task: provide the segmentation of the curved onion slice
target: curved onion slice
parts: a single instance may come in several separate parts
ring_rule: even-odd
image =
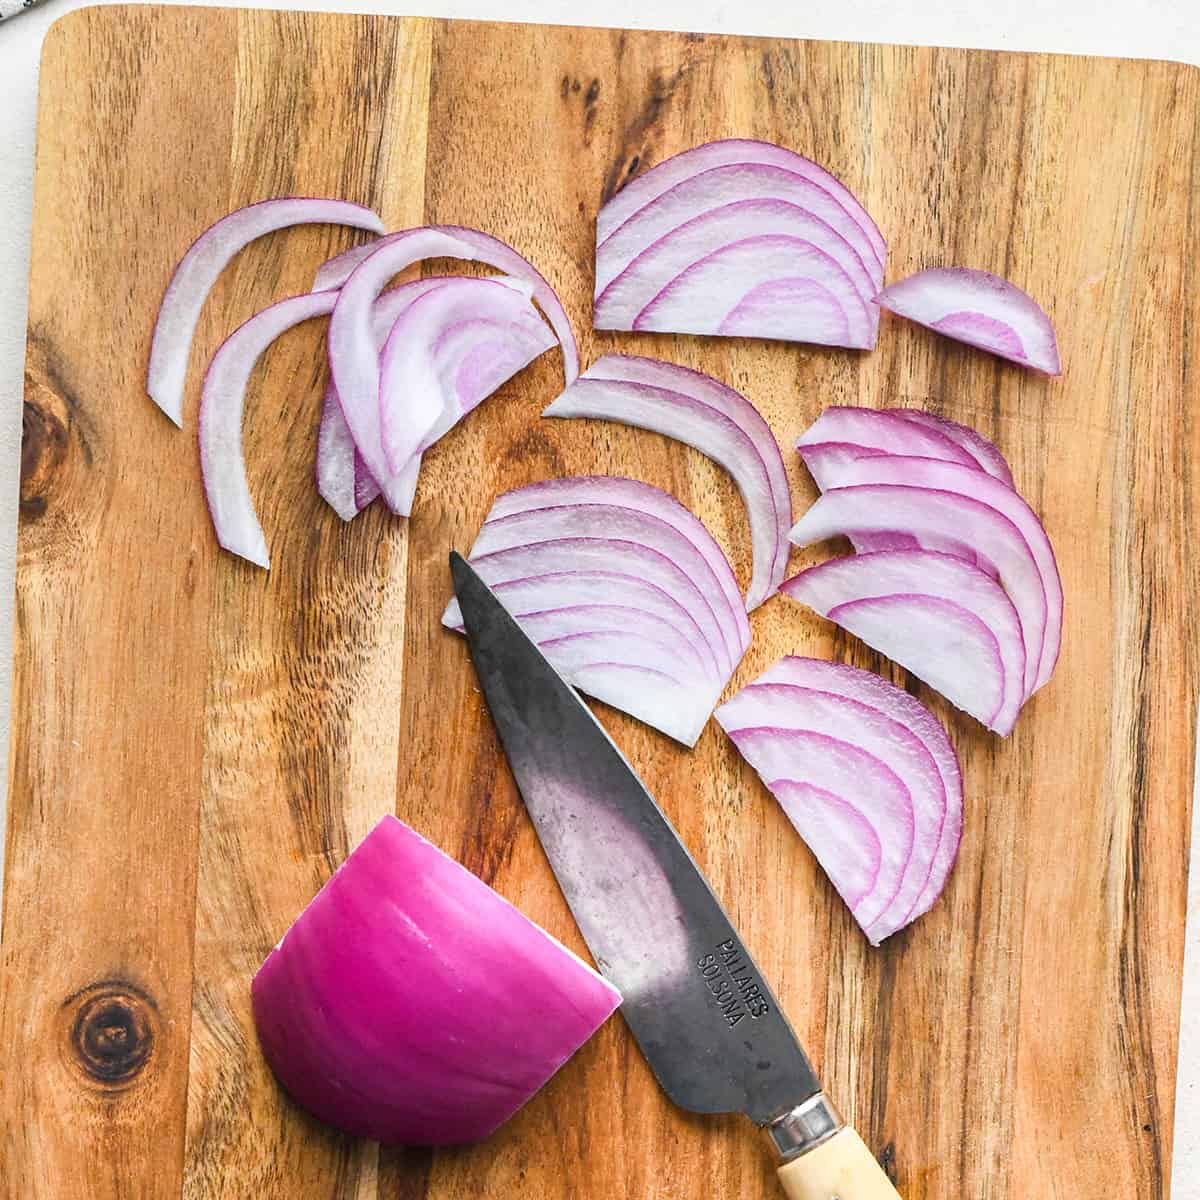
[[[451,280],[419,297],[396,318],[379,358],[381,427],[385,457],[393,472],[401,471],[418,454],[515,373],[555,343],[530,302],[532,285],[500,278]],[[447,371],[447,358],[454,368]]]
[[[280,301],[252,317],[227,338],[212,359],[203,383],[199,423],[199,440],[201,465],[208,504],[220,546],[265,568],[269,567],[269,556],[264,535],[249,492],[242,446],[242,423],[245,392],[249,377],[262,353],[278,336],[298,323],[330,313],[337,298],[335,293],[309,293]]]
[[[594,327],[627,329],[647,304],[672,280],[720,247],[752,237],[796,238],[822,252],[850,283],[859,300],[855,310],[863,315],[870,330],[877,328],[879,309],[870,304],[872,281],[855,249],[825,222],[803,209],[781,200],[745,199],[694,215],[638,247],[634,256],[617,271],[606,247],[597,253],[597,293],[594,306]],[[613,241],[624,240],[629,227],[641,223],[641,216],[627,225]],[[658,222],[652,223],[652,236],[657,233]]]
[[[945,815],[929,879],[908,920],[914,919],[929,909],[937,898],[955,862],[961,838],[963,811],[962,778],[957,755],[943,726],[924,704],[876,674],[852,666],[815,659],[789,656],[780,660],[755,681],[761,684],[784,683],[842,697],[873,709],[906,729],[921,741],[931,757],[940,776],[945,798]]]
[[[747,139],[728,139],[707,143],[675,155],[634,178],[601,207],[597,217],[597,240],[600,247],[630,218],[681,183],[704,172],[730,165],[756,165],[786,171],[815,184],[831,196],[857,225],[880,271],[886,259],[886,243],[873,220],[855,197],[835,176],[807,158],[772,143]]]
[[[265,201],[236,210],[212,225],[195,240],[177,266],[166,289],[153,332],[147,378],[147,393],[176,425],[182,425],[183,393],[191,342],[204,301],[221,271],[247,244],[268,233],[297,224],[316,223],[338,224],[383,233],[383,226],[378,216],[365,207],[339,200],[297,197]]]
[[[868,315],[851,280],[833,258],[810,241],[788,235],[764,234],[720,243],[674,276],[656,281],[660,289],[640,308],[596,321],[597,327],[640,331],[766,338],[863,349],[874,348],[877,325]]]
[[[327,386],[323,402],[318,434],[316,469],[318,492],[344,521],[352,520],[365,504],[359,504],[358,472],[359,456],[332,383]],[[371,479],[370,483],[378,494],[377,486]],[[364,500],[369,492],[369,488],[363,491]],[[374,495],[365,501],[370,503]]]
[[[888,409],[883,411],[894,414],[909,422],[939,433],[962,447],[979,465],[982,469],[1010,487],[1015,487],[1011,470],[1006,460],[994,443],[970,427],[925,411],[912,409]]]
[[[1044,685],[1052,674],[1060,649],[1063,614],[1063,591],[1053,549],[1043,526],[1028,504],[1012,489],[976,469],[925,458],[889,456],[878,456],[840,463],[833,486],[838,487],[877,484],[893,484],[955,493],[987,505],[1002,515],[1019,530],[1036,563],[1045,597],[1046,617],[1043,638],[1038,642],[1027,640],[1026,647],[1031,662],[1026,669],[1035,671],[1031,692]],[[931,549],[945,549],[918,534],[921,543]]]
[[[782,592],[836,622],[935,688],[955,705],[1004,737],[1010,733],[1024,698],[1025,652],[1017,611],[1002,587],[978,568],[954,556],[923,550],[903,550],[848,556],[827,561],[786,580]]]
[[[832,692],[822,687],[821,670],[835,665],[815,660],[785,659],[725,703],[714,715],[728,734],[743,728],[765,727],[806,731],[849,741],[891,768],[909,792],[913,804],[914,830],[912,849],[896,898],[877,923],[876,934],[883,938],[925,911],[941,891],[954,856],[939,859],[949,804],[941,769],[923,739],[908,725],[860,698],[845,696],[840,675],[835,677]],[[854,856],[864,866],[878,859],[878,837],[862,839],[863,854]],[[790,677],[789,663],[800,663],[799,682]],[[932,872],[936,861],[940,870],[936,878]],[[957,823],[961,825],[961,795]],[[957,845],[957,833],[947,840]],[[795,805],[785,803],[790,815]],[[863,819],[851,804],[851,811]],[[924,710],[929,721],[937,722]]]
[[[802,546],[847,534],[887,532],[899,528],[922,540],[959,537],[976,548],[995,568],[1017,612],[1026,653],[1023,693],[1027,697],[1033,689],[1047,621],[1046,595],[1036,561],[1020,530],[1007,517],[985,503],[953,492],[910,486],[886,484],[837,488],[824,493],[792,529],[791,540]],[[981,472],[975,475],[981,481],[989,478]]]
[[[926,429],[903,418],[900,413],[852,406],[828,406],[796,442],[796,446],[807,465],[806,449],[813,445],[835,444],[858,452],[860,457],[875,454],[910,455],[941,459],[978,469],[977,461],[955,441],[938,431]],[[838,484],[825,482],[814,472],[814,478],[822,489]]]
[[[682,367],[634,356],[605,355],[542,412],[545,417],[587,417],[618,421],[657,432],[689,444],[720,464],[731,474],[746,505],[753,551],[753,575],[746,599],[746,608],[752,610],[774,593],[784,576],[788,554],[787,530],[791,522],[791,503],[785,466],[772,432],[756,408],[745,397],[713,378]]]
[[[859,728],[846,726],[837,736],[771,724],[743,727],[728,714],[720,721],[738,750],[778,799],[795,827],[812,849],[872,944],[877,945],[899,927],[890,916],[899,899],[913,849],[915,820],[913,799],[900,777],[881,759],[858,745]],[[878,865],[872,878],[868,871],[852,871],[848,850],[863,839],[862,827],[869,824],[879,847]],[[848,875],[851,883],[843,894],[842,887]]]
[[[1026,293],[1002,278],[981,270],[962,268],[928,268],[884,289],[875,300],[880,306],[954,339],[1050,375],[1062,373],[1054,329],[1045,311]]]
[[[591,968],[476,877],[394,817],[386,815],[351,854],[294,923],[257,972],[252,985],[253,1014],[262,1050],[278,1081],[295,1101],[319,1118],[349,1133],[388,1143],[411,1145],[469,1144],[486,1138],[535,1094],[622,1002],[620,994]]]
[[[470,562],[565,677],[582,690],[625,711],[690,746],[694,744],[749,641],[749,627],[727,562],[701,523],[668,494],[635,481],[611,477],[582,477],[535,484],[498,497],[472,549]],[[448,627],[461,630],[461,613],[453,600],[442,618]]]

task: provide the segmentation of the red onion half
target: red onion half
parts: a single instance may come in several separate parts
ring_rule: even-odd
[[[776,338],[858,348],[874,347],[879,314],[872,302],[881,285],[886,246],[873,222],[850,192],[824,169],[792,152],[765,142],[732,140],[704,145],[664,161],[627,184],[598,213],[594,323],[597,328]]]
[[[387,1143],[425,1145],[472,1143],[486,1138],[525,1104],[600,1026],[621,1002],[620,994],[598,974],[471,873],[392,816],[381,820],[305,909],[258,971],[252,986],[253,1014],[264,1056],[281,1085],[297,1103],[322,1120],[349,1133]]]
[[[285,198],[265,201],[236,210],[209,227],[193,243],[176,268],[164,294],[152,338],[147,378],[147,393],[177,426],[182,424],[183,392],[191,343],[203,303],[221,271],[246,245],[270,232],[298,224],[324,223],[345,225],[382,234],[384,224],[370,209],[344,201],[314,198]]]
[[[777,798],[874,946],[928,910],[942,890],[957,853],[962,819],[961,779],[955,754],[937,720],[913,698],[868,672],[813,659],[785,658],[717,709],[716,719]]]
[[[1054,329],[1046,312],[1026,293],[1003,278],[981,270],[962,268],[928,268],[884,289],[875,300],[880,306],[954,339],[1050,375],[1062,373]]]
[[[753,573],[745,605],[751,611],[776,591],[785,574],[788,552],[787,534],[791,521],[791,503],[786,471],[777,442],[758,410],[741,394],[707,375],[653,359],[621,355],[604,355],[542,413],[547,417],[584,417],[618,421],[663,434],[693,446],[725,468],[733,478],[746,505],[753,553]]]
[[[749,642],[749,627],[728,561],[702,524],[672,497],[649,485],[617,477],[577,477],[540,482],[498,497],[471,551],[470,562],[565,677],[579,689],[626,712],[689,746],[694,744]],[[442,623],[461,632],[461,613],[452,599]]]

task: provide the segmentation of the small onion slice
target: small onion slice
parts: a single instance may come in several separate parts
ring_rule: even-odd
[[[207,500],[220,546],[266,569],[270,565],[265,537],[249,491],[242,442],[242,424],[246,386],[259,357],[278,336],[298,323],[330,313],[338,297],[333,292],[303,294],[278,302],[249,319],[224,342],[213,357],[203,382],[199,423],[200,458]]]
[[[807,446],[833,444],[857,451],[860,456],[876,454],[909,455],[942,459],[978,469],[977,461],[958,443],[939,431],[927,429],[905,420],[900,413],[849,406],[828,406],[797,441],[796,446],[803,459]],[[822,489],[837,484],[824,481],[814,471],[814,479]]]
[[[884,289],[875,300],[881,306],[944,335],[1041,372],[1056,376],[1062,371],[1054,329],[1046,312],[1025,292],[1003,278],[982,270],[963,268],[928,268]]]
[[[929,909],[940,893],[956,859],[961,839],[963,816],[962,776],[956,752],[943,726],[923,703],[878,675],[849,665],[810,658],[787,656],[767,670],[756,683],[784,683],[842,697],[873,709],[907,729],[922,742],[935,764],[940,776],[946,801],[945,816],[929,879],[909,919],[913,919]]]
[[[913,409],[888,409],[883,411],[896,415],[907,421],[943,435],[963,448],[979,465],[982,469],[1010,487],[1015,487],[1010,466],[995,444],[971,427],[925,411]]]
[[[343,225],[383,233],[383,223],[374,212],[357,204],[331,199],[294,197],[264,201],[238,209],[212,225],[194,241],[177,266],[166,288],[153,332],[147,377],[147,393],[176,425],[182,426],[184,389],[189,353],[197,321],[208,293],[225,266],[249,243],[271,232],[299,224],[325,223]]]
[[[657,432],[689,444],[717,462],[731,474],[747,508],[753,554],[753,574],[745,604],[751,611],[774,593],[785,574],[788,551],[787,535],[792,516],[789,488],[782,455],[768,425],[751,402],[731,388],[706,375],[682,367],[647,358],[605,354],[543,412],[543,417],[586,417],[617,421]]]
[[[254,1020],[266,1061],[292,1099],[320,1119],[348,1133],[391,1144],[440,1146],[484,1140],[527,1102],[619,1006],[622,997],[605,979],[471,873],[394,817],[386,815],[351,854],[302,913],[256,973],[251,989]]]
[[[1018,614],[1027,654],[1023,680],[1023,695],[1030,695],[1036,683],[1039,657],[1048,619],[1045,590],[1035,557],[1017,526],[1002,513],[977,499],[939,489],[889,484],[875,484],[838,488],[825,492],[794,526],[790,536],[797,545],[805,546],[840,535],[886,533],[898,528],[915,536],[924,543],[937,538],[962,538],[993,565]],[[984,482],[988,477],[979,471],[975,477]],[[931,607],[947,613],[940,603]]]
[[[710,142],[675,155],[636,176],[602,206],[597,216],[597,242],[601,246],[630,218],[682,182],[707,171],[731,165],[756,165],[786,171],[819,186],[855,221],[880,271],[886,259],[886,244],[875,223],[854,195],[832,174],[807,158],[772,143],[748,139],[728,139]]]
[[[1012,489],[976,469],[927,458],[895,456],[874,456],[838,463],[836,470],[822,472],[833,477],[830,486],[837,487],[878,484],[894,484],[960,495],[986,505],[1002,515],[1018,529],[1036,564],[1045,596],[1046,618],[1042,642],[1026,642],[1031,662],[1026,668],[1035,672],[1030,693],[1049,681],[1059,654],[1063,616],[1063,592],[1054,552],[1043,525],[1028,504]],[[918,535],[921,544],[931,549],[946,549],[942,535],[928,541],[926,536]],[[989,556],[981,546],[973,548],[985,561]],[[818,449],[810,446],[810,456]]]
[[[717,720],[732,738],[743,729],[768,728],[810,733],[849,742],[889,768],[906,788],[912,803],[913,841],[899,890],[887,909],[866,930],[875,944],[925,912],[942,890],[955,853],[940,854],[950,805],[942,770],[923,738],[904,720],[899,720],[874,704],[845,694],[843,671],[855,670],[815,660],[785,658],[725,703],[716,713]],[[851,834],[836,839],[840,853],[833,857],[831,877],[852,908],[860,906],[863,893],[852,899],[855,888],[843,888],[838,879],[849,866],[851,880],[866,879],[881,860],[881,848],[890,831],[876,829],[862,812],[858,795],[838,796],[839,804],[808,805],[794,778],[790,789],[780,794],[781,804],[803,835],[805,828],[818,837],[814,849],[825,866],[820,839],[831,827]],[[848,814],[851,823],[829,821],[829,816]],[[961,795],[959,791],[957,817],[950,822],[961,827]],[[952,831],[946,840],[956,850],[958,835]],[[832,676],[833,690],[823,687],[825,674]],[[901,701],[891,697],[886,709],[895,710]],[[855,826],[862,825],[865,836],[854,837]],[[807,768],[797,763],[799,780]],[[930,723],[936,720],[918,704]]]
[[[1024,699],[1025,651],[1018,615],[1008,595],[998,583],[975,566],[955,556],[924,550],[896,550],[835,558],[802,572],[783,583],[783,593],[840,625],[929,684],[958,707],[1004,737],[1010,733]]]
[[[638,482],[614,477],[579,477],[534,484],[498,497],[471,551],[470,562],[570,683],[690,746],[694,744],[749,642],[749,628],[728,563],[702,524],[667,493]],[[449,628],[461,630],[461,612],[452,600],[442,619]]]

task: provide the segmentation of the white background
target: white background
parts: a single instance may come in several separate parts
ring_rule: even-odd
[[[800,4],[768,0],[611,0],[593,8],[565,0],[425,0],[414,8],[411,2],[340,3],[335,0],[301,0],[264,7],[391,13],[419,12],[427,15],[693,30],[812,38],[1048,51],[1175,59],[1200,64],[1200,0],[813,0]],[[49,0],[42,6],[0,24],[0,756],[7,738],[11,663],[12,588],[38,54],[46,27],[76,4],[68,0]],[[1193,1020],[1200,1000],[1200,860],[1200,822],[1193,840],[1192,901],[1189,906],[1189,941],[1176,1138],[1173,1200],[1200,1200],[1200,1024]],[[1037,1180],[1028,1180],[1030,1194],[1039,1195]],[[3,812],[0,808],[0,846],[3,842]]]

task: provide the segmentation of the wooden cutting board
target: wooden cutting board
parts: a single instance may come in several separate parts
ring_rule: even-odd
[[[332,194],[375,205],[393,228],[433,221],[472,223],[512,241],[560,288],[588,362],[606,350],[637,350],[706,369],[749,394],[787,446],[827,403],[920,405],[970,423],[996,439],[1056,543],[1068,605],[1060,666],[1003,742],[805,610],[779,597],[753,616],[754,640],[735,687],[788,651],[852,661],[898,678],[931,705],[956,739],[966,775],[966,830],[957,869],[934,912],[872,951],[780,812],[713,724],[691,754],[618,714],[602,713],[728,905],[835,1096],[910,1200],[1148,1200],[1165,1196],[1169,1180],[1197,676],[1197,462],[1197,71],[1177,65],[947,50],[229,10],[110,8],[74,12],[51,29],[43,61],[25,404],[5,930],[0,969],[0,1167],[6,1197],[466,1198],[730,1200],[775,1194],[768,1148],[744,1119],[688,1117],[666,1101],[616,1018],[488,1145],[442,1153],[382,1150],[321,1128],[280,1095],[259,1054],[248,1010],[250,977],[283,930],[380,814],[393,809],[580,952],[585,953],[503,763],[461,641],[440,628],[449,547],[468,547],[496,492],[550,475],[623,472],[668,488],[702,516],[748,579],[746,518],[728,477],[691,449],[611,424],[538,420],[562,382],[559,355],[550,353],[428,454],[411,523],[371,510],[347,527],[314,494],[311,462],[325,369],[317,326],[290,333],[255,377],[247,420],[248,462],[275,563],[269,574],[217,551],[201,492],[194,427],[200,370],[223,334],[273,298],[306,289],[316,263],[355,240],[347,230],[304,228],[256,243],[219,282],[198,328],[182,434],[143,395],[151,319],[173,264],[197,232],[234,206],[280,194]],[[1051,382],[886,317],[872,355],[768,343],[594,334],[589,325],[594,211],[624,179],[676,150],[729,134],[774,139],[824,162],[861,196],[891,240],[889,279],[938,262],[1002,272],[1049,303],[1067,371]],[[788,451],[798,512],[815,491]]]

